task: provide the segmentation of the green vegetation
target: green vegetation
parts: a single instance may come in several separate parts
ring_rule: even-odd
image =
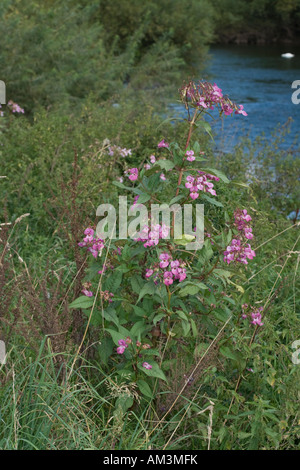
[[[124,241],[112,244],[97,262],[78,246],[87,227],[96,225],[96,207],[103,202],[117,203],[117,194],[140,195],[147,204],[155,196],[168,202],[176,193],[175,169],[180,173],[189,122],[164,120],[168,100],[178,100],[177,90],[185,77],[203,71],[209,43],[220,40],[234,40],[236,34],[260,38],[262,30],[292,38],[299,28],[299,1],[262,1],[216,1],[182,0],[93,2],[81,0],[47,0],[37,7],[34,1],[4,0],[0,4],[1,79],[7,83],[7,98],[24,108],[25,113],[12,113],[12,105],[1,107],[0,128],[1,191],[0,250],[0,337],[7,345],[7,363],[0,366],[0,449],[188,449],[298,449],[300,440],[299,392],[300,366],[292,362],[293,343],[300,339],[299,296],[299,147],[293,153],[282,150],[279,144],[287,129],[277,129],[274,135],[251,142],[244,136],[231,153],[215,155],[210,142],[209,127],[200,120],[190,136],[189,149],[205,151],[204,159],[197,162],[221,177],[215,184],[218,197],[198,199],[205,204],[205,228],[210,234],[202,251],[190,259],[185,252],[181,255],[189,265],[188,282],[171,295],[144,278],[155,253]],[[232,223],[235,210],[246,209],[251,216],[256,256],[246,265],[223,262],[223,252],[237,232]],[[152,347],[141,352],[153,369],[133,369],[115,349],[126,333]],[[82,297],[83,285],[96,280],[97,289],[114,293],[114,302],[93,305],[93,298]],[[263,326],[257,328],[241,317],[244,304],[263,308]],[[127,168],[138,168],[148,185],[143,193],[134,192],[138,185],[123,175]],[[149,170],[142,169],[153,152],[160,163]],[[132,150],[124,157],[108,151],[113,146]],[[172,144],[172,156],[165,148],[158,150],[157,145],[163,138]],[[158,176],[169,168],[174,171],[165,186]],[[108,272],[98,279],[104,260],[110,262]],[[170,250],[179,255],[180,245],[173,244]],[[114,250],[122,248],[121,263]],[[118,181],[123,176],[126,191]],[[188,194],[183,183],[179,190]]]

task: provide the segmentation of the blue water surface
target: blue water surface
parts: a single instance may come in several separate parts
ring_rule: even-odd
[[[295,144],[300,144],[297,134],[300,130],[300,106],[292,103],[292,95],[295,90],[291,88],[293,82],[300,79],[300,47],[295,47],[291,45],[271,45],[265,46],[233,45],[213,46],[210,51],[210,58],[205,77],[214,82],[233,100],[239,104],[243,104],[248,116],[236,116],[210,122],[216,134],[216,145],[224,151],[229,151],[238,141],[241,136],[248,135],[252,139],[264,133],[267,138],[271,138],[271,134],[278,125],[283,125],[292,117],[291,131],[280,145],[286,149]],[[282,58],[281,53],[292,52],[296,56],[291,59]]]

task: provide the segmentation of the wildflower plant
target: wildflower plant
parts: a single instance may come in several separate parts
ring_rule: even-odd
[[[210,124],[204,119],[217,110],[220,115],[247,115],[242,105],[238,105],[225,96],[217,85],[206,82],[188,82],[179,91],[181,100],[187,111],[187,135],[184,143],[168,142],[164,136],[146,160],[141,161],[139,167],[130,167],[131,151],[117,147],[110,147],[109,152],[120,157],[123,165],[127,165],[121,178],[113,183],[125,194],[129,194],[135,211],[143,204],[150,208],[151,204],[178,204],[180,208],[186,203],[200,202],[209,208],[209,217],[205,216],[205,240],[201,249],[193,252],[185,248],[194,236],[184,233],[180,239],[174,237],[174,213],[168,224],[162,220],[155,224],[148,220],[141,221],[139,235],[131,239],[122,237],[104,240],[97,235],[96,225],[85,230],[79,246],[87,250],[90,262],[81,296],[70,305],[74,308],[82,308],[87,315],[91,324],[103,327],[104,334],[99,351],[100,359],[123,377],[135,382],[141,394],[150,399],[153,395],[154,379],[168,381],[168,368],[164,361],[164,354],[169,350],[176,354],[177,343],[188,337],[197,342],[201,330],[207,331],[208,338],[217,332],[220,325],[230,320],[235,310],[241,311],[241,288],[230,279],[235,273],[256,256],[249,243],[253,237],[249,209],[224,207],[218,198],[225,184],[230,184],[229,178],[217,169],[207,167],[207,160],[199,142],[195,138],[197,128],[211,134]],[[252,312],[252,324],[262,324],[259,312]],[[224,356],[236,359],[236,355],[228,353],[229,338],[222,350]],[[240,320],[240,312],[236,316]]]

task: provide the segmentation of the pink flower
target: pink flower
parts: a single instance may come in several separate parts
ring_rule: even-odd
[[[86,289],[83,289],[82,292],[85,296],[90,297],[94,296],[93,295],[93,292],[90,291]]]
[[[173,262],[172,260],[170,264],[172,271],[172,273],[175,274],[173,271],[174,270],[179,267],[180,263],[178,260],[173,260]]]
[[[224,103],[223,105],[222,103],[222,109],[225,115],[230,115],[232,114],[234,110],[233,109],[228,103]]]
[[[109,156],[114,156],[115,154],[119,155],[124,158],[129,155],[131,155],[131,149],[122,148],[118,146],[114,145],[109,147],[108,148],[108,152]]]
[[[189,189],[193,188],[194,184],[194,181],[188,181],[185,183],[185,187],[188,189]]]
[[[169,143],[165,142],[164,138],[163,140],[158,143],[158,148],[165,148],[163,147],[167,148],[169,147]]]
[[[250,244],[247,244],[247,246],[244,251],[245,251],[245,254],[248,259],[252,260],[256,255],[255,251],[251,249],[251,248]]]
[[[89,236],[93,236],[94,234],[94,230],[91,228],[87,228],[86,230],[85,228],[84,234]]]
[[[172,272],[168,271],[167,270],[164,274],[164,281],[163,281],[166,286],[168,286],[172,284],[173,284],[173,276]]]
[[[166,178],[164,174],[162,173],[161,172],[160,178],[162,181],[166,181]]]
[[[145,277],[147,278],[151,277],[154,271],[152,270],[154,269],[146,269],[146,272]]]
[[[138,200],[140,196],[138,195],[134,197],[133,207],[134,206],[136,205]]]
[[[188,150],[190,151],[186,151],[187,160],[191,162],[195,160],[194,151],[192,150]]]
[[[199,193],[194,191],[190,192],[190,197],[194,200],[198,198],[199,197]]]
[[[217,98],[221,98],[223,97],[222,90],[223,89],[220,89],[215,83],[213,86],[213,95],[217,97]]]
[[[127,169],[126,174],[127,174],[129,179],[132,181],[134,181],[138,179],[139,173],[137,168],[132,168],[128,170]],[[128,174],[129,171],[129,176]]]
[[[192,175],[188,175],[186,178],[186,181],[190,183],[193,183],[195,179]]]
[[[160,254],[159,258],[161,261],[159,265],[162,269],[166,268],[169,264],[170,255],[167,253],[164,253]]]
[[[244,107],[243,105],[239,105],[239,110],[237,110],[236,109],[235,114],[241,114],[245,116],[249,115],[244,111]]]
[[[119,347],[117,349],[117,353],[119,354],[123,354],[125,350],[132,341],[131,340],[128,336],[125,341],[124,339],[118,340]]]
[[[216,196],[216,191],[213,189],[208,189],[207,192],[209,192],[211,195]]]
[[[156,157],[153,155],[151,155],[150,157],[150,161],[153,165],[156,161]]]
[[[24,114],[24,109],[20,107],[17,103],[15,103],[11,100],[7,103],[13,113],[20,113]]]
[[[204,97],[200,97],[199,101],[195,104],[197,104],[197,106],[202,106],[200,107],[206,108],[208,107],[205,101],[205,98]]]
[[[248,228],[245,228],[244,234],[247,239],[251,239],[253,238],[252,229],[251,227],[246,227]]]
[[[152,369],[152,365],[148,364],[150,363],[144,362],[143,361],[142,367],[144,367],[144,368],[149,370]]]
[[[147,170],[149,170],[151,167],[152,166],[148,163],[144,165],[144,168]]]
[[[252,321],[251,323],[258,326],[263,326],[264,323],[262,321],[262,313],[261,315],[263,308],[261,307],[257,309],[254,309],[251,314]]]
[[[117,349],[117,353],[119,354],[123,354],[126,348],[125,346],[119,346]]]

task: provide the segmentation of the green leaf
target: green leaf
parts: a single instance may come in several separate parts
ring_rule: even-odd
[[[239,358],[238,354],[233,351],[227,346],[221,346],[220,349],[220,353],[225,357],[231,359],[238,362]]]
[[[251,188],[246,183],[234,181],[235,180],[231,180],[231,184],[232,184],[243,187],[249,190],[251,190]]]
[[[182,121],[182,118],[176,117],[169,117],[171,118],[167,118],[160,123],[157,127],[156,130],[157,130],[161,127],[166,123],[174,121]]]
[[[218,207],[223,207],[223,204],[217,200],[210,197],[205,194],[201,194],[201,198],[204,198],[205,199],[210,203]]]
[[[214,141],[214,140],[211,127],[210,124],[203,120],[204,121],[199,121],[197,125],[197,127],[201,127],[200,126],[204,129],[206,133],[208,133],[212,140]]]
[[[179,294],[182,298],[183,297],[190,295],[196,295],[199,291],[199,287],[194,285],[188,285],[181,289],[180,289]]]
[[[224,182],[227,184],[231,182],[230,181],[227,177],[222,171],[212,168],[206,168],[203,170],[213,174],[218,177]]]
[[[190,283],[192,282],[188,281],[184,283],[184,287],[179,291],[179,295],[182,297],[189,295],[196,295],[201,289],[203,290],[207,290],[208,288],[204,283],[200,282],[194,283]]]
[[[138,204],[143,204],[148,201],[150,200],[151,196],[150,194],[145,193],[141,195],[140,195],[138,200],[137,203]]]
[[[147,397],[151,399],[153,398],[153,394],[149,386],[144,380],[141,379],[137,381],[137,385],[141,393]]]
[[[214,317],[220,321],[225,322],[226,322],[230,316],[230,312],[229,314],[228,311],[224,309],[225,310],[219,309],[215,309],[213,312]]]
[[[200,151],[200,146],[199,142],[196,141],[193,146],[193,149],[196,154],[198,154]]]
[[[135,305],[132,305],[133,308],[136,315],[142,317],[147,317],[147,312],[143,309],[142,308]]]
[[[161,319],[166,317],[166,314],[165,313],[162,313],[158,314],[154,317],[153,322],[154,325],[157,325],[155,324],[161,320]]]
[[[148,281],[143,287],[140,292],[139,297],[137,303],[146,295],[148,294],[151,295],[155,293],[156,289],[156,287],[153,281]]]
[[[151,365],[152,365],[152,369],[147,369],[142,366],[142,364],[138,364],[138,368],[148,376],[151,377],[158,378],[167,382],[165,375],[156,362],[152,362]]]
[[[113,185],[114,185],[122,189],[126,189],[126,186],[122,183],[117,181],[113,181]]]
[[[88,297],[83,295],[74,300],[69,306],[70,308],[75,309],[85,309],[89,308],[93,305],[94,301],[94,297]]]
[[[106,329],[106,331],[110,333],[115,344],[116,345],[118,345],[118,341],[122,339],[124,339],[128,336],[130,336],[129,331],[124,328],[120,326],[118,331],[110,329]]]
[[[106,290],[108,290],[113,293],[117,293],[121,284],[122,280],[122,272],[120,271],[114,271],[109,277],[105,279],[104,285]]]
[[[185,197],[184,195],[177,195],[179,196],[175,196],[169,203],[169,207],[170,206],[173,204],[174,204],[179,201]]]
[[[131,338],[134,337],[140,340],[140,338],[141,334],[151,327],[146,328],[146,326],[145,321],[141,320],[141,321],[136,322],[131,329],[129,335]]]
[[[160,166],[160,168],[166,171],[167,171],[174,168],[175,165],[174,162],[170,161],[171,160],[159,159],[161,160],[157,160],[155,164],[156,165]]]
[[[182,320],[189,321],[188,317],[187,316],[183,311],[179,310],[177,310],[176,313]]]
[[[183,234],[181,239],[174,239],[174,243],[175,243],[179,245],[185,246],[189,243],[191,243],[194,239],[195,241],[195,236],[187,234]]]
[[[121,408],[124,414],[132,406],[134,402],[134,401],[132,397],[128,395],[123,395],[125,396],[120,396],[116,401],[115,408],[116,406],[116,410],[115,413],[118,414],[117,408]]]
[[[195,338],[198,336],[198,331],[195,321],[192,319],[190,320],[192,329],[193,335]]]
[[[113,342],[111,338],[105,337],[101,340],[101,342],[99,348],[98,348],[100,359],[103,363],[107,365],[108,359],[111,355],[113,352],[114,343]]]
[[[108,309],[103,311],[104,318],[109,321],[114,323],[118,328],[119,326],[119,320],[117,314],[116,316],[116,311],[113,309]]]
[[[130,281],[132,288],[135,293],[139,294],[141,290],[144,285],[144,281],[140,276],[134,275],[135,276],[131,277]]]
[[[183,321],[182,319],[181,324],[183,331],[183,335],[184,337],[188,336],[189,332],[190,332],[191,326],[189,322],[184,320]]]

